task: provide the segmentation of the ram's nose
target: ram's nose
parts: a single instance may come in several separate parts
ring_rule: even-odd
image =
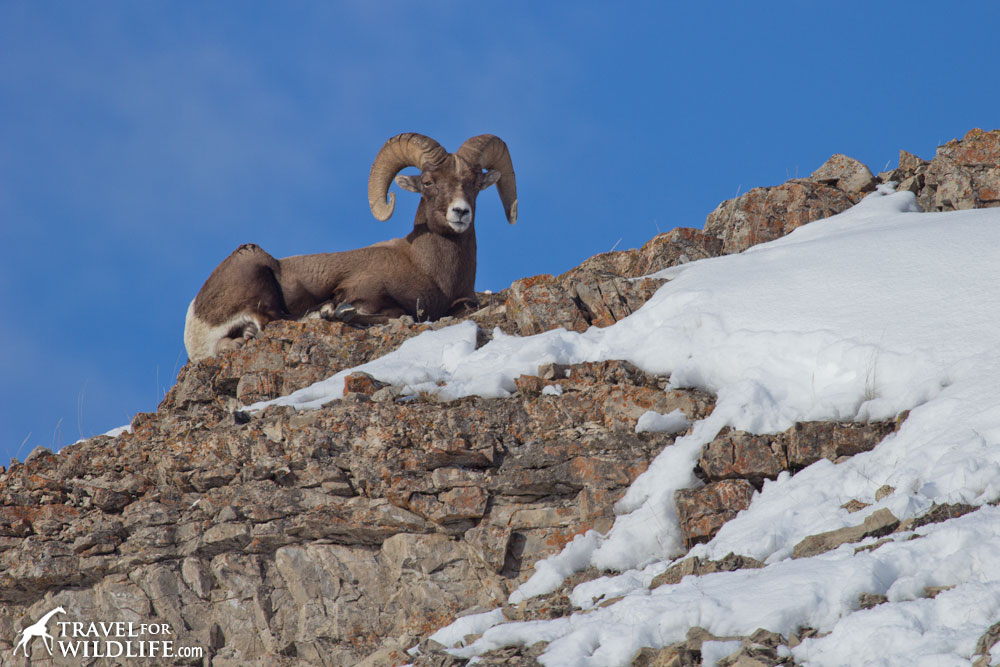
[[[464,198],[457,198],[451,202],[447,212],[446,219],[451,226],[457,230],[457,226],[464,228],[471,224],[472,220],[472,208],[470,203]]]

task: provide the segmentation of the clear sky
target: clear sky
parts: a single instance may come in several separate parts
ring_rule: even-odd
[[[153,411],[186,359],[181,335],[186,307],[212,269],[241,242],[256,242],[276,256],[347,249],[405,234],[411,226],[417,196],[400,191],[394,218],[379,224],[367,210],[366,181],[372,158],[387,138],[404,130],[427,134],[453,150],[472,134],[496,133],[509,144],[518,180],[519,223],[506,226],[495,190],[482,193],[477,212],[479,289],[501,289],[520,277],[565,271],[596,252],[634,247],[675,226],[699,227],[718,202],[755,187],[809,174],[833,153],[847,153],[878,171],[894,166],[901,147],[929,159],[937,146],[975,127],[1000,127],[998,2],[741,2],[234,2],[1,2],[0,7],[0,466],[40,445],[56,448],[127,423],[136,412]]]

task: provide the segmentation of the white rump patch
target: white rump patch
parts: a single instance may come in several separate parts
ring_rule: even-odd
[[[261,330],[264,324],[250,313],[241,313],[222,324],[213,326],[195,315],[194,308],[194,299],[187,310],[184,334],[184,341],[189,361],[197,361],[215,355],[217,346],[220,341],[228,337],[228,333],[235,327],[241,327],[253,323]]]

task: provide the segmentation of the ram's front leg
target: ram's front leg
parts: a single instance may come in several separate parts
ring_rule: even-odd
[[[380,309],[376,311],[363,302],[344,302],[336,305],[332,302],[326,302],[319,310],[320,316],[329,321],[335,321],[366,326],[386,323],[391,319],[400,317],[406,313],[402,308],[394,307]]]

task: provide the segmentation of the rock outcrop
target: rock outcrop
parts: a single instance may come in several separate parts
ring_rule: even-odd
[[[515,382],[519,392],[508,399],[468,399],[445,403],[428,398],[400,397],[398,390],[361,373],[347,377],[345,399],[308,413],[274,407],[250,416],[240,406],[282,395],[391,351],[413,335],[454,322],[415,323],[405,318],[366,330],[324,321],[276,322],[238,351],[185,366],[157,413],[136,415],[130,433],[81,442],[55,455],[42,450],[0,474],[0,654],[9,655],[13,639],[26,624],[58,606],[72,621],[158,623],[170,628],[175,645],[200,652],[201,660],[177,658],[176,664],[398,665],[409,659],[404,650],[465,611],[496,607],[529,575],[535,561],[557,552],[579,531],[611,528],[614,504],[673,435],[634,432],[640,414],[681,410],[694,422],[712,410],[713,398],[695,391],[665,391],[666,378],[650,377],[624,361],[544,368]],[[494,325],[512,333],[538,331],[582,319],[586,325],[608,325],[637,309],[662,281],[628,281],[629,277],[709,255],[715,242],[694,231],[673,230],[638,250],[600,257],[558,279],[533,281],[551,285],[568,303],[557,313],[536,288],[481,296],[483,308],[468,315],[482,326],[481,343]],[[558,396],[542,392],[558,383]],[[56,657],[48,664],[76,664]]]
[[[841,212],[854,205],[849,196],[835,187],[806,179],[796,179],[778,186],[756,188],[736,198],[722,203],[706,218],[705,232],[716,236],[722,240],[724,253],[728,254],[739,253],[754,245],[774,240],[787,234],[800,226]]]
[[[799,226],[842,212],[856,203],[865,195],[875,189],[876,181],[867,167],[852,158],[838,154],[833,156],[808,178],[794,179],[778,186],[755,188],[740,196],[722,203],[707,217],[704,227],[705,232],[722,240],[724,254],[738,253],[754,245],[777,239],[789,233]]]
[[[783,471],[795,472],[823,458],[836,463],[855,454],[872,449],[897,426],[894,422],[852,423],[803,422],[797,424],[786,432],[772,435],[754,435],[724,428],[715,439],[704,447],[694,472],[707,484],[700,488],[676,491],[675,502],[686,547],[710,540],[726,522],[749,505],[755,490],[760,490],[765,479],[774,479]]]
[[[5,665],[80,664],[80,658],[49,657],[37,641],[31,659],[12,652],[21,630],[58,609],[62,621],[149,624],[168,629],[175,653],[160,664],[249,665],[465,665],[426,640],[429,634],[463,614],[500,607],[509,619],[552,618],[569,614],[571,585],[600,573],[580,572],[547,596],[508,606],[508,594],[528,577],[535,561],[557,552],[582,530],[610,528],[617,499],[674,435],[635,432],[636,421],[648,409],[665,414],[679,408],[691,423],[711,413],[714,397],[699,392],[667,390],[667,382],[621,361],[544,367],[515,381],[517,392],[508,398],[445,401],[409,395],[360,372],[348,377],[345,398],[308,413],[274,406],[250,415],[240,406],[280,396],[387,353],[418,333],[457,322],[418,323],[403,318],[365,330],[320,320],[273,323],[240,350],[185,366],[156,413],[136,415],[130,434],[89,439],[55,454],[42,450],[0,472],[0,654]],[[701,230],[674,229],[637,249],[598,255],[562,275],[529,277],[496,294],[480,294],[481,308],[462,316],[480,325],[479,344],[486,343],[495,327],[513,335],[611,325],[638,309],[664,281],[646,276],[673,265],[741,250],[852,206],[878,183],[865,166],[836,154],[808,178],[752,191],[718,206]],[[725,429],[704,448],[695,472],[704,484],[677,493],[675,500],[686,545],[706,542],[747,504],[767,479],[794,473],[822,458],[837,462],[873,447],[898,426],[889,422],[868,424],[802,423],[780,434],[756,435]],[[1000,132],[975,131],[942,147],[930,163],[903,152],[898,169],[878,176],[912,190],[927,211],[1000,203]],[[749,637],[713,637],[694,627],[685,642],[636,655],[635,664],[700,664],[704,642],[733,649],[721,664],[785,664],[777,650],[815,632],[805,628],[794,638],[761,631]],[[796,555],[808,555],[848,542],[959,515],[975,508],[949,504],[905,523],[876,512],[853,528],[805,539]],[[652,588],[717,571],[763,566],[752,559],[731,555],[720,561],[682,559],[652,582]],[[479,665],[536,665],[540,646],[496,650]],[[998,634],[992,630],[980,650],[984,655]],[[406,650],[420,643],[423,655],[415,659]],[[852,500],[850,512],[867,506]]]
[[[721,240],[723,254],[739,253],[754,245],[776,239],[804,224],[842,212],[873,191],[878,183],[896,182],[898,190],[908,190],[914,193],[922,210],[929,212],[1000,206],[1000,130],[985,131],[974,128],[961,139],[955,139],[940,147],[932,160],[926,161],[901,149],[898,168],[874,176],[866,166],[854,159],[840,154],[834,155],[807,178],[797,178],[777,186],[756,188],[740,196],[721,203],[706,219],[704,232]]]
[[[78,621],[114,620],[168,623],[183,645],[201,647],[217,666],[262,660],[300,664],[350,665],[376,653],[380,664],[400,664],[405,649],[464,610],[499,606],[530,572],[533,562],[555,552],[581,530],[610,528],[614,502],[673,436],[635,432],[635,422],[643,412],[682,410],[694,421],[711,411],[712,397],[694,392],[664,391],[664,379],[648,376],[625,362],[603,362],[556,369],[561,396],[540,394],[548,380],[527,376],[518,381],[519,393],[510,399],[397,400],[362,375],[353,385],[362,390],[317,411],[298,413],[289,408],[269,408],[253,417],[230,411],[242,382],[224,374],[240,366],[253,377],[287,330],[281,325],[279,341],[259,340],[236,354],[186,367],[164,404],[175,407],[135,418],[131,434],[96,438],[15,466],[0,477],[0,637],[16,637],[20,618],[36,618],[58,604]],[[341,325],[306,323],[303,334],[335,343]]]
[[[687,228],[677,228],[653,238],[640,249],[598,254],[560,276],[542,275],[516,281],[507,292],[505,303],[507,317],[514,324],[512,334],[529,335],[560,327],[575,331],[584,331],[590,326],[607,326],[631,314],[649,298],[664,281],[644,277],[674,265],[720,255],[722,248],[721,240],[700,231]]]
[[[900,151],[899,165],[896,169],[878,175],[883,182],[896,181],[899,188],[914,192],[923,211],[943,211],[1000,206],[1000,130],[986,131],[974,128],[961,139],[955,139],[939,147],[934,158],[927,162],[905,151]]]

